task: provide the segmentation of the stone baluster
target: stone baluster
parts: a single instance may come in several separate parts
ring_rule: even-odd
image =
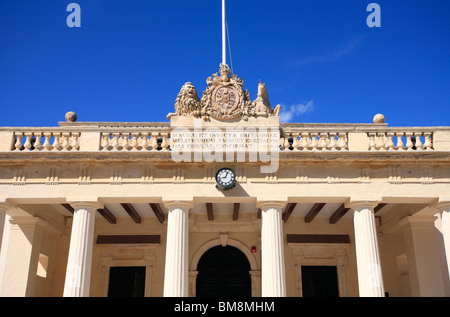
[[[309,133],[301,133],[301,139],[300,146],[302,150],[308,150],[309,146]]]
[[[284,135],[284,142],[283,147],[284,151],[288,151],[290,150],[290,146],[291,146],[289,142],[290,137],[291,133],[289,132],[285,132]]]
[[[15,133],[16,141],[14,146],[17,151],[21,151],[22,145],[22,141],[23,133]]]
[[[47,132],[45,132],[44,135],[44,142],[43,146],[46,151],[51,151],[52,146],[50,142],[50,140],[52,136],[52,134]]]
[[[369,151],[371,151],[376,150],[375,133],[368,133],[369,139]]]
[[[414,135],[416,139],[416,141],[415,146],[417,151],[422,151],[423,149],[423,145],[421,139],[422,133],[414,133]]]
[[[161,145],[162,151],[167,151],[168,144],[168,140],[167,139],[169,134],[167,133],[161,133],[162,140]]]
[[[41,140],[42,134],[42,132],[36,132],[35,134],[34,132],[35,140],[34,147],[36,151],[40,151],[42,148]]]
[[[293,141],[293,142],[292,146],[294,151],[298,151],[299,149],[299,142],[298,137],[299,139],[299,133],[292,133]]]
[[[147,151],[148,149],[148,145],[149,147],[148,141],[149,133],[147,132],[141,134],[141,147],[143,151]]]
[[[101,142],[102,150],[105,151],[109,150],[109,143],[110,137],[110,133],[102,133],[102,140]]]
[[[123,150],[129,150],[129,138],[130,134],[128,133],[121,133],[122,137],[122,143],[121,145]]]
[[[159,133],[157,132],[152,132],[151,135],[151,145],[152,149],[150,150],[154,151],[157,151],[159,146],[158,145],[158,141]]]
[[[395,135],[397,138],[397,144],[396,148],[398,151],[402,151],[405,150],[405,146],[403,142],[402,138],[404,134],[403,132],[396,132]]]
[[[346,133],[338,133],[338,146],[342,152],[342,150],[347,150],[348,146],[347,141],[347,137]]]
[[[60,143],[60,133],[53,133],[54,141],[52,145],[53,149],[54,150],[59,151],[61,146]]]
[[[424,132],[423,134],[425,141],[423,146],[424,150],[432,150],[432,146],[431,137],[432,133],[430,132]]]
[[[70,144],[69,143],[69,137],[70,133],[62,133],[63,142],[61,146],[62,146],[63,151],[69,151]]]
[[[327,143],[326,139],[327,137],[327,133],[319,133],[319,139],[318,148],[323,151],[327,149]]]
[[[139,146],[138,139],[139,133],[131,133],[131,149],[134,151],[138,151]]]
[[[411,138],[413,135],[414,134],[410,132],[406,132],[405,135],[407,141],[406,144],[406,150],[408,151],[412,151],[414,146],[414,145]]]
[[[120,146],[119,143],[119,138],[120,134],[118,133],[112,133],[112,141],[111,145],[113,149],[113,150],[118,151]]]
[[[376,147],[379,151],[383,151],[386,150],[384,140],[385,133],[377,133],[377,138]]]
[[[329,142],[328,147],[330,151],[334,151],[338,150],[336,148],[337,146],[336,141],[336,137],[337,133],[335,133],[331,132],[330,134],[329,132]]]
[[[27,149],[29,151],[30,151],[32,146],[31,142],[31,138],[33,135],[34,134],[30,132],[26,132],[25,135],[26,141],[25,139],[24,148]]]
[[[386,132],[387,139],[386,146],[389,151],[391,151],[395,150],[395,146],[393,140],[394,133],[392,132],[388,132],[387,134]]]
[[[80,146],[79,141],[80,133],[72,133],[72,139],[71,146],[73,150],[78,150]]]
[[[312,132],[311,135],[311,140],[310,147],[312,151],[317,151],[318,149],[317,150],[318,144],[317,139],[318,133],[314,132]]]

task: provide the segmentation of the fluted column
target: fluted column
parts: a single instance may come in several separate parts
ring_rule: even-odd
[[[440,210],[441,214],[442,227],[442,231],[444,243],[445,252],[447,261],[447,268],[450,276],[450,200],[449,202],[445,202],[439,203],[439,204],[435,206]]]
[[[1,251],[3,234],[5,223],[6,213],[7,209],[8,209],[6,205],[2,204],[0,204],[0,253]]]
[[[381,265],[378,245],[376,229],[374,213],[374,207],[378,204],[369,202],[356,202],[348,206],[353,209],[356,253],[359,291],[361,297],[385,297],[384,288],[381,270]]]
[[[88,297],[90,288],[91,267],[94,233],[95,216],[96,210],[100,208],[99,204],[81,202],[79,203],[72,203],[74,210],[69,252],[64,289],[64,297]]]
[[[258,204],[261,209],[262,220],[261,239],[261,271],[262,297],[286,297],[285,268],[283,234],[281,211],[283,204],[279,202],[271,202]]]
[[[189,208],[193,208],[193,204],[188,202],[169,202],[164,204],[168,209],[167,235],[166,246],[166,257],[164,283],[164,297],[188,297],[188,273],[188,218]]]
[[[5,225],[6,213],[9,209],[13,208],[14,206],[10,204],[5,200],[7,199],[0,199],[0,253],[1,251],[2,241],[4,229]]]

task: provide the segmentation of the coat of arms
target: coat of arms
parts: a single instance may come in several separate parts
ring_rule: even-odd
[[[201,101],[197,96],[195,88],[191,83],[186,83],[181,90],[175,103],[175,107],[176,113],[172,113],[168,115],[169,120],[172,115],[202,117],[205,121],[211,117],[218,120],[232,120],[241,117],[246,120],[251,116],[266,116],[273,115],[278,116],[279,110],[279,106],[272,110],[267,96],[267,91],[265,85],[261,82],[258,88],[258,98],[252,103],[249,92],[243,89],[243,80],[235,75],[230,76],[231,72],[227,65],[221,64],[219,72],[207,78],[207,82],[208,86],[204,92]]]

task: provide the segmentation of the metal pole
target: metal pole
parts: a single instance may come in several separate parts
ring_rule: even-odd
[[[225,0],[222,0],[222,64],[226,65],[226,15]]]

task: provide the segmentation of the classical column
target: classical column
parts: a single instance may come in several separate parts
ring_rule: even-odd
[[[164,204],[168,209],[167,238],[166,243],[166,258],[165,265],[164,288],[164,297],[188,297],[188,285],[189,280],[188,271],[188,218],[189,208],[193,207],[193,203],[183,202],[170,202]]]
[[[355,241],[356,251],[359,292],[361,297],[385,297],[384,289],[378,245],[377,236],[374,213],[374,208],[378,203],[366,202],[358,202],[348,205],[353,210],[354,220]]]
[[[89,297],[92,256],[93,249],[95,214],[97,209],[102,208],[96,203],[80,202],[71,204],[74,209],[74,213],[72,227],[69,252],[64,289],[64,297]]]
[[[399,221],[398,224],[402,231],[405,253],[406,251],[409,286],[412,297],[438,297],[445,296],[445,284],[442,273],[440,247],[436,240],[436,228],[435,223],[436,219],[435,215],[415,214],[412,216],[408,216]]]
[[[442,231],[444,243],[445,252],[447,261],[447,268],[449,272],[449,276],[450,274],[450,201],[448,202],[443,202],[436,205],[436,208],[440,209],[441,215],[442,227]]]
[[[262,220],[261,239],[261,271],[262,297],[286,297],[285,271],[283,233],[281,212],[283,204],[279,202],[271,202],[258,204],[261,209]]]
[[[0,204],[0,253],[1,251],[3,234],[5,223],[6,213],[7,209],[9,209],[7,205],[3,204]]]

